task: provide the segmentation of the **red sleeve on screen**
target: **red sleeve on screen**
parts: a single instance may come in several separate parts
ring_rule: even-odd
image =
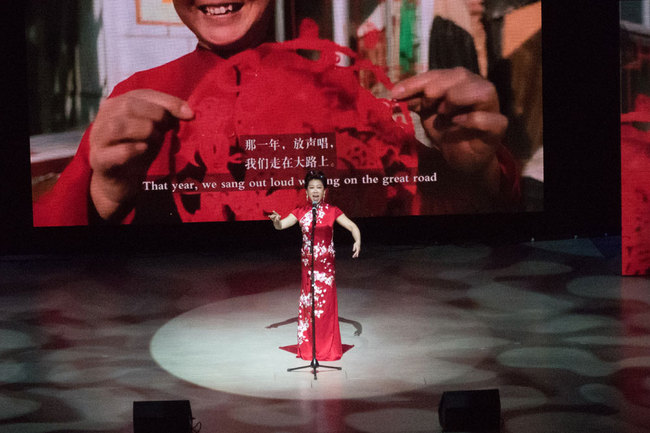
[[[650,214],[648,210],[648,198],[650,191],[650,132],[638,128],[630,122],[650,122],[650,97],[640,94],[635,97],[635,111],[622,114],[621,119],[621,233],[622,252],[621,265],[622,275],[646,275],[650,273],[650,256],[648,252],[650,248]]]
[[[89,161],[89,155],[90,147],[89,138],[92,125],[85,131],[75,156],[62,173],[53,188],[40,199],[33,204],[33,226],[65,226],[88,225],[90,210],[90,183],[92,172]],[[117,85],[111,97],[134,89],[133,81],[126,81]],[[132,212],[125,220],[127,224],[133,217]]]
[[[33,205],[33,212],[34,226],[59,226],[88,225],[89,184],[92,172],[88,161],[89,147],[88,137],[90,130],[89,127],[82,139],[76,154],[73,159],[63,172],[51,191],[45,195]]]

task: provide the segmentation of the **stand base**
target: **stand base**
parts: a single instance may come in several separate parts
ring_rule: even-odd
[[[314,380],[317,380],[317,369],[320,368],[326,368],[338,370],[342,370],[342,367],[332,366],[328,366],[319,364],[318,360],[314,359],[313,358],[311,362],[309,365],[292,368],[287,369],[288,372],[290,372],[302,369],[310,368],[313,370]]]

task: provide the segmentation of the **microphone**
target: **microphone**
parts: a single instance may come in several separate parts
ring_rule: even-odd
[[[318,207],[319,203],[320,202],[314,201],[312,203],[312,208],[315,209]]]

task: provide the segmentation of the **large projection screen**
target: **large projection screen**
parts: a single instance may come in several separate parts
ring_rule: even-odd
[[[34,226],[67,226],[105,223],[95,208],[91,184],[97,157],[91,144],[93,124],[106,99],[115,99],[137,89],[152,89],[179,97],[190,105],[194,116],[171,123],[156,149],[148,150],[144,170],[125,169],[117,177],[129,177],[139,187],[112,223],[171,223],[264,220],[272,210],[284,214],[305,203],[303,179],[307,170],[321,170],[328,176],[329,200],[353,217],[532,212],[542,211],[544,177],[542,119],[541,1],[401,0],[270,1],[270,24],[264,28],[264,44],[224,57],[197,47],[197,36],[177,17],[172,0],[97,0],[82,2],[61,0],[55,3],[28,1],[26,20],[29,90],[32,193]],[[499,111],[509,124],[498,139],[478,134],[446,134],[443,145],[429,133],[428,121],[441,124],[485,107],[463,106],[449,116],[433,116],[444,97],[432,98],[423,109],[393,96],[391,90],[405,80],[427,76],[433,89],[445,87],[445,75],[426,75],[434,71],[452,71],[460,66],[494,86]],[[477,152],[492,152],[497,165],[469,170],[455,162],[449,143],[472,148],[476,139],[487,145]],[[255,1],[237,2],[230,14],[238,14]],[[111,127],[119,129],[125,125],[117,121]]]

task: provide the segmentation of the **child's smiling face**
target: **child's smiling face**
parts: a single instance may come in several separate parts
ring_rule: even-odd
[[[189,29],[196,34],[201,44],[205,47],[216,51],[223,50],[235,52],[240,51],[255,45],[265,36],[270,0],[174,0],[174,6],[180,18]]]

